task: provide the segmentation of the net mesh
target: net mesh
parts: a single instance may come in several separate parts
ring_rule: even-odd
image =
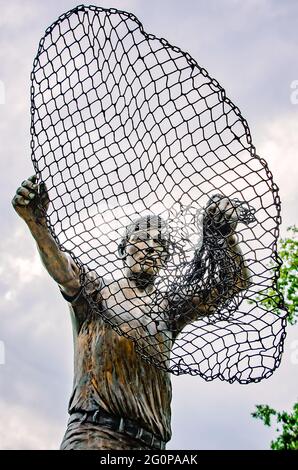
[[[127,12],[90,6],[79,6],[63,15],[49,27],[40,42],[31,77],[31,134],[32,160],[39,179],[47,184],[50,201],[47,217],[48,225],[60,248],[70,254],[79,267],[83,293],[89,303],[91,314],[103,318],[120,334],[130,338],[139,354],[158,367],[176,374],[190,373],[211,380],[215,378],[246,383],[268,377],[279,364],[283,347],[285,316],[263,308],[259,298],[276,285],[279,262],[276,249],[280,219],[280,201],[277,187],[265,161],[256,155],[247,123],[236,106],[226,97],[224,89],[189,54],[146,32],[136,17]],[[276,297],[282,308],[282,299],[277,291]]]

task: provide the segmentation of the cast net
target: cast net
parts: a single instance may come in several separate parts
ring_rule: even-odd
[[[63,15],[49,27],[40,42],[31,77],[32,158],[39,180],[47,184],[50,200],[47,216],[48,225],[60,248],[70,254],[80,268],[83,293],[89,303],[92,315],[109,323],[112,328],[132,341],[139,354],[158,367],[176,374],[199,374],[207,380],[218,379],[246,383],[268,377],[279,364],[283,347],[285,315],[264,308],[261,299],[268,295],[268,289],[273,287],[277,304],[282,308],[282,299],[276,289],[279,261],[276,251],[280,213],[278,190],[265,161],[256,155],[247,123],[236,106],[227,98],[224,90],[189,54],[146,32],[136,17],[126,12],[90,6],[79,6]]]

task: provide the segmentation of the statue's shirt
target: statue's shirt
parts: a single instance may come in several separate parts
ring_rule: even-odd
[[[171,436],[171,429],[170,425],[171,413],[170,407],[172,394],[170,377],[168,373],[148,363],[136,352],[134,343],[129,339],[118,334],[102,317],[98,312],[94,312],[81,292],[75,299],[70,299],[63,295],[68,300],[72,317],[74,341],[74,380],[73,391],[69,405],[69,411],[81,410],[86,411],[96,410],[98,406],[110,413],[122,417],[132,419],[141,426],[168,442]],[[88,285],[88,295],[99,298],[99,286],[97,280],[91,281]],[[157,333],[153,340],[153,348],[158,347],[161,352],[164,347],[166,340],[160,341],[162,333]],[[149,335],[140,327],[135,332],[143,336]]]

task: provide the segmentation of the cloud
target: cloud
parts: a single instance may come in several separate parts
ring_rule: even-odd
[[[70,321],[66,304],[60,297],[54,282],[49,278],[39,262],[34,242],[25,226],[12,210],[10,201],[18,184],[32,173],[29,142],[29,79],[32,61],[45,28],[61,14],[74,6],[73,0],[42,2],[35,0],[2,2],[0,22],[1,29],[0,48],[1,71],[0,80],[5,86],[5,104],[0,105],[1,170],[2,178],[1,182],[0,313],[0,340],[5,347],[5,364],[0,366],[0,447],[4,449],[52,449],[58,447],[65,427],[67,403],[71,391],[72,369],[72,341]],[[187,2],[176,1],[117,0],[113,6],[135,13],[143,23],[146,31],[165,37],[172,43],[187,51],[228,89],[228,94],[242,110],[252,129],[253,138],[259,154],[266,159],[281,190],[285,225],[296,222],[297,143],[296,110],[290,102],[290,83],[298,78],[295,57],[297,45],[297,4],[291,1],[279,2],[269,0],[244,2],[237,0],[198,2],[194,0]],[[280,369],[268,380],[260,384],[244,387],[216,382],[206,383],[197,377],[173,377],[174,398],[173,403],[173,440],[168,448],[267,448],[274,432],[250,418],[255,402],[269,403],[281,409],[290,407],[296,396],[297,365],[291,363],[289,353],[285,353]],[[289,332],[288,346],[297,334],[294,329]],[[110,1],[96,2],[108,8]]]
[[[12,31],[18,32],[18,28],[22,27],[30,22],[35,16],[38,12],[38,2],[31,0],[26,0],[25,4],[22,0],[15,0],[6,4],[1,5],[1,10],[0,25],[1,29],[6,28]]]
[[[274,428],[265,427],[261,422],[252,418],[251,414],[255,409],[255,404],[267,404],[279,410],[290,410],[297,397],[297,365],[292,359],[292,346],[297,339],[297,330],[293,328],[288,331],[285,347],[285,350],[281,365],[269,379],[264,380],[257,384],[242,385],[223,383],[218,381],[206,382],[199,377],[173,377],[173,438],[168,447],[172,449],[182,448],[189,449],[269,449],[271,440],[276,439],[276,432]]]
[[[282,202],[282,213],[284,221],[284,229],[289,225],[293,225],[297,220],[297,204],[298,190],[297,186],[298,174],[297,157],[298,159],[298,136],[297,127],[298,109],[290,113],[276,117],[271,120],[264,123],[258,130],[258,134],[255,141],[259,155],[267,160],[270,170],[272,171],[274,180],[280,189],[280,195]]]
[[[32,408],[28,408],[15,404],[8,404],[6,401],[0,400],[0,413],[1,417],[0,432],[0,443],[2,450],[9,450],[13,448],[15,450],[21,449],[32,450],[42,450],[47,449],[51,450],[58,449],[59,443],[62,439],[62,434],[61,429],[56,423],[52,421],[48,414],[43,416],[41,412],[35,413]]]

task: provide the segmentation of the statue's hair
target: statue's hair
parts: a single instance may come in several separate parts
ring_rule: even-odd
[[[160,238],[169,238],[168,229],[166,221],[159,215],[149,215],[140,217],[131,223],[127,226],[125,235],[127,239],[131,236],[134,232],[139,231],[145,232],[152,228],[157,229],[163,236]]]
[[[120,243],[118,247],[118,251],[119,257],[124,258],[126,257],[125,250],[128,239],[132,236],[134,232],[139,231],[145,232],[153,228],[158,230],[161,234],[159,236],[161,240],[169,240],[169,234],[167,222],[159,215],[149,215],[143,216],[138,218],[130,223],[126,228],[125,234]]]

